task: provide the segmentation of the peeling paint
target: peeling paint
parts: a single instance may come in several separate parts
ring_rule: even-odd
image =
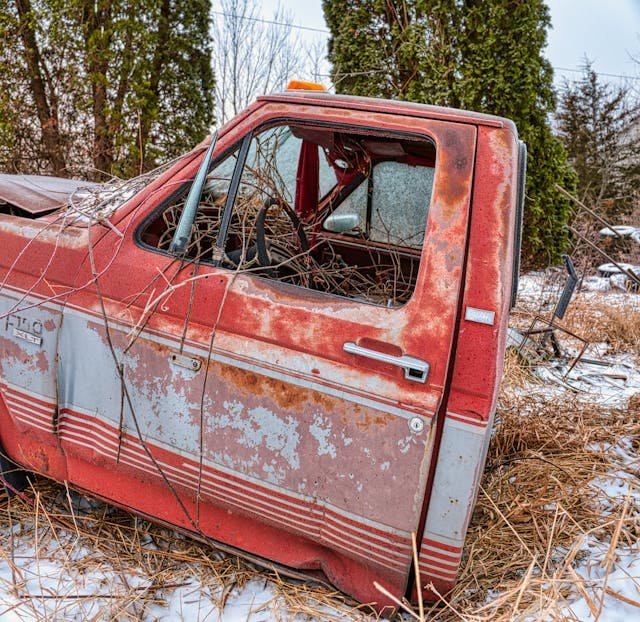
[[[240,402],[229,402],[225,401],[223,405],[225,412],[209,417],[207,424],[208,432],[215,432],[226,428],[240,432],[236,440],[241,445],[248,448],[264,447],[284,459],[289,467],[295,470],[300,469],[300,462],[298,452],[300,437],[298,430],[299,423],[290,416],[285,419],[281,419],[273,412],[263,407],[256,407],[248,409]]]
[[[397,445],[399,449],[402,454],[407,454],[416,441],[416,437],[413,435],[408,435],[398,440]]]
[[[329,440],[332,433],[330,422],[326,422],[324,417],[318,414],[314,417],[314,421],[309,427],[310,434],[315,438],[318,443],[318,455],[330,455],[332,458],[336,458],[336,447]]]
[[[50,222],[0,216],[0,230],[6,242],[0,264],[13,295],[0,295],[0,318],[15,314],[20,330],[42,337],[41,347],[2,333],[1,381],[17,387],[0,407],[2,440],[25,446],[26,461],[36,469],[190,530],[195,508],[202,533],[264,558],[310,570],[322,569],[337,586],[365,601],[380,598],[372,586],[375,579],[403,596],[411,567],[410,533],[418,530],[422,515],[435,520],[424,506],[435,427],[431,425],[444,395],[456,400],[455,386],[449,394],[447,371],[461,293],[464,255],[470,230],[468,278],[477,298],[492,298],[499,309],[510,238],[506,220],[511,209],[513,166],[507,161],[515,143],[513,128],[481,116],[388,102],[373,110],[365,101],[304,105],[287,99],[258,105],[220,132],[220,154],[257,127],[289,114],[303,122],[353,123],[365,129],[427,137],[437,145],[439,159],[415,294],[402,308],[390,309],[337,298],[244,274],[233,274],[203,263],[171,267],[176,258],[141,247],[132,236],[159,205],[196,170],[200,154],[198,150],[139,193],[139,200],[114,215],[117,228],[92,227],[93,262],[87,261],[89,228],[61,227]],[[431,371],[426,384],[410,382],[399,371],[356,359],[343,351],[344,341],[360,339],[430,361]],[[437,467],[448,476],[454,473],[457,489],[442,485],[452,519],[431,529],[445,537],[463,537],[471,509],[466,501],[478,478],[462,477],[471,467],[442,459]],[[492,361],[481,367],[495,371],[500,335],[492,334],[489,345],[460,337],[455,357],[461,359],[466,347]],[[199,372],[169,364],[170,355],[176,352],[204,363]],[[496,390],[479,373],[473,377],[485,387],[484,423]],[[430,434],[411,435],[406,422],[417,416],[431,428]],[[484,191],[474,208],[474,219],[484,213],[482,225],[468,219],[472,192]],[[489,174],[476,175],[475,153],[491,163]],[[175,288],[151,310],[145,307],[168,284]],[[446,591],[435,572],[431,568],[423,575]],[[178,287],[193,276],[199,279],[194,287]],[[485,239],[479,257],[474,234]],[[59,408],[61,425],[56,431],[52,423]],[[100,273],[100,288],[95,288],[93,267]],[[479,449],[471,446],[478,474]],[[474,307],[490,308],[474,298]],[[457,412],[472,412],[467,404]]]

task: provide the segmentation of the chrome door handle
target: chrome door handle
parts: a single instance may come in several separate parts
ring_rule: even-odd
[[[344,351],[353,354],[372,359],[381,362],[400,367],[405,370],[405,378],[416,382],[425,383],[427,379],[430,367],[429,363],[425,361],[409,355],[395,356],[360,346],[352,342],[345,342],[343,346]]]

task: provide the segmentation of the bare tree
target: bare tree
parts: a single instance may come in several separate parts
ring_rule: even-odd
[[[614,86],[602,82],[592,67],[592,63],[585,58],[582,78],[573,82],[565,82],[560,94],[560,105],[556,115],[558,134],[565,146],[571,163],[579,176],[578,193],[581,200],[597,207],[605,217],[614,218],[629,210],[633,195],[640,187],[640,161],[638,157],[640,146],[640,101],[633,97],[628,86]]]
[[[325,39],[318,38],[304,46],[304,61],[305,65],[303,73],[303,76],[314,82],[323,84],[328,87],[331,84],[329,71],[330,67],[327,60],[327,43]]]
[[[222,124],[249,105],[257,95],[283,89],[289,80],[303,71],[304,55],[301,42],[293,32],[292,17],[279,6],[270,20],[263,18],[256,0],[221,0],[219,11],[214,11],[212,31],[213,47],[213,66],[216,79],[215,92],[217,122]]]

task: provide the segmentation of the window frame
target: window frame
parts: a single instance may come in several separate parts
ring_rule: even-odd
[[[438,165],[438,146],[435,137],[427,133],[411,131],[380,129],[365,125],[356,125],[329,121],[325,122],[291,117],[273,117],[250,129],[244,136],[232,144],[211,161],[207,175],[233,153],[238,154],[230,182],[221,218],[221,225],[217,235],[215,247],[223,250],[227,242],[228,230],[251,142],[256,135],[275,127],[286,125],[294,125],[327,129],[379,137],[400,138],[431,142],[435,150],[434,170]],[[222,265],[222,258],[200,261],[155,247],[145,242],[142,237],[147,227],[166,209],[189,191],[195,178],[190,178],[155,207],[135,228],[133,237],[136,245],[146,251],[152,251],[167,257],[181,260],[191,264],[199,263],[228,272],[234,272]],[[367,229],[370,223],[369,210],[371,209],[370,174],[359,181],[354,181],[343,187],[336,197],[331,198],[331,194],[338,186],[336,185],[323,196],[319,197],[319,204],[329,199],[326,210],[318,211],[322,221],[337,209],[340,204],[339,197],[345,198],[364,180],[368,180],[367,201]],[[387,309],[391,311],[400,309],[410,302],[415,292],[415,286],[408,300],[395,307],[388,307],[364,299],[352,298],[329,292],[320,292],[295,284],[275,280],[278,286],[321,294],[352,303]],[[418,272],[421,263],[424,244],[422,248],[399,247],[388,244],[386,248],[394,248],[403,255],[419,257]],[[355,243],[351,236],[331,233],[323,230],[323,235],[347,243]],[[245,274],[265,282],[274,283],[274,279],[255,273]],[[366,242],[375,250],[384,250],[382,243],[367,239]],[[425,235],[428,224],[431,205],[428,205],[425,226]],[[434,198],[432,192],[430,201]],[[225,228],[223,237],[223,223]]]

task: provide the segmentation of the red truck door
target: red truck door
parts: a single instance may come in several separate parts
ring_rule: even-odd
[[[420,531],[435,430],[434,421],[443,399],[463,273],[476,135],[472,125],[367,112],[346,122],[342,112],[322,107],[304,113],[268,103],[219,141],[209,179],[209,199],[201,203],[192,235],[197,237],[186,257],[176,258],[168,250],[174,206],[195,174],[197,159],[137,201],[137,206],[94,249],[99,290],[79,292],[73,304],[92,311],[65,319],[61,338],[69,353],[61,361],[61,378],[81,372],[83,388],[66,390],[67,415],[61,417],[62,437],[70,463],[70,479],[79,485],[252,554],[300,569],[321,569],[337,586],[364,601],[381,600],[371,584],[375,578],[397,593],[404,593],[411,563],[411,533]],[[261,226],[242,217],[245,202],[274,194],[298,209],[299,184],[312,182],[321,188],[311,214],[297,216],[306,232],[309,259],[283,258],[282,243],[274,239],[276,217],[290,223],[295,243],[301,245],[298,225],[282,206],[264,214],[269,267],[260,263],[255,230]],[[377,267],[382,260],[403,274],[404,295],[392,294]],[[395,204],[425,205],[414,215],[387,216],[384,210]],[[290,156],[273,156],[287,131],[293,155],[293,183],[286,180],[292,166]],[[101,479],[88,463],[103,465],[121,477]],[[146,490],[126,482],[128,477],[149,483]],[[239,235],[246,224],[248,243],[240,249]],[[384,289],[384,296],[368,298],[372,286]],[[83,351],[70,345],[85,340]],[[400,239],[409,226],[411,240]],[[221,244],[219,231],[228,227]]]

